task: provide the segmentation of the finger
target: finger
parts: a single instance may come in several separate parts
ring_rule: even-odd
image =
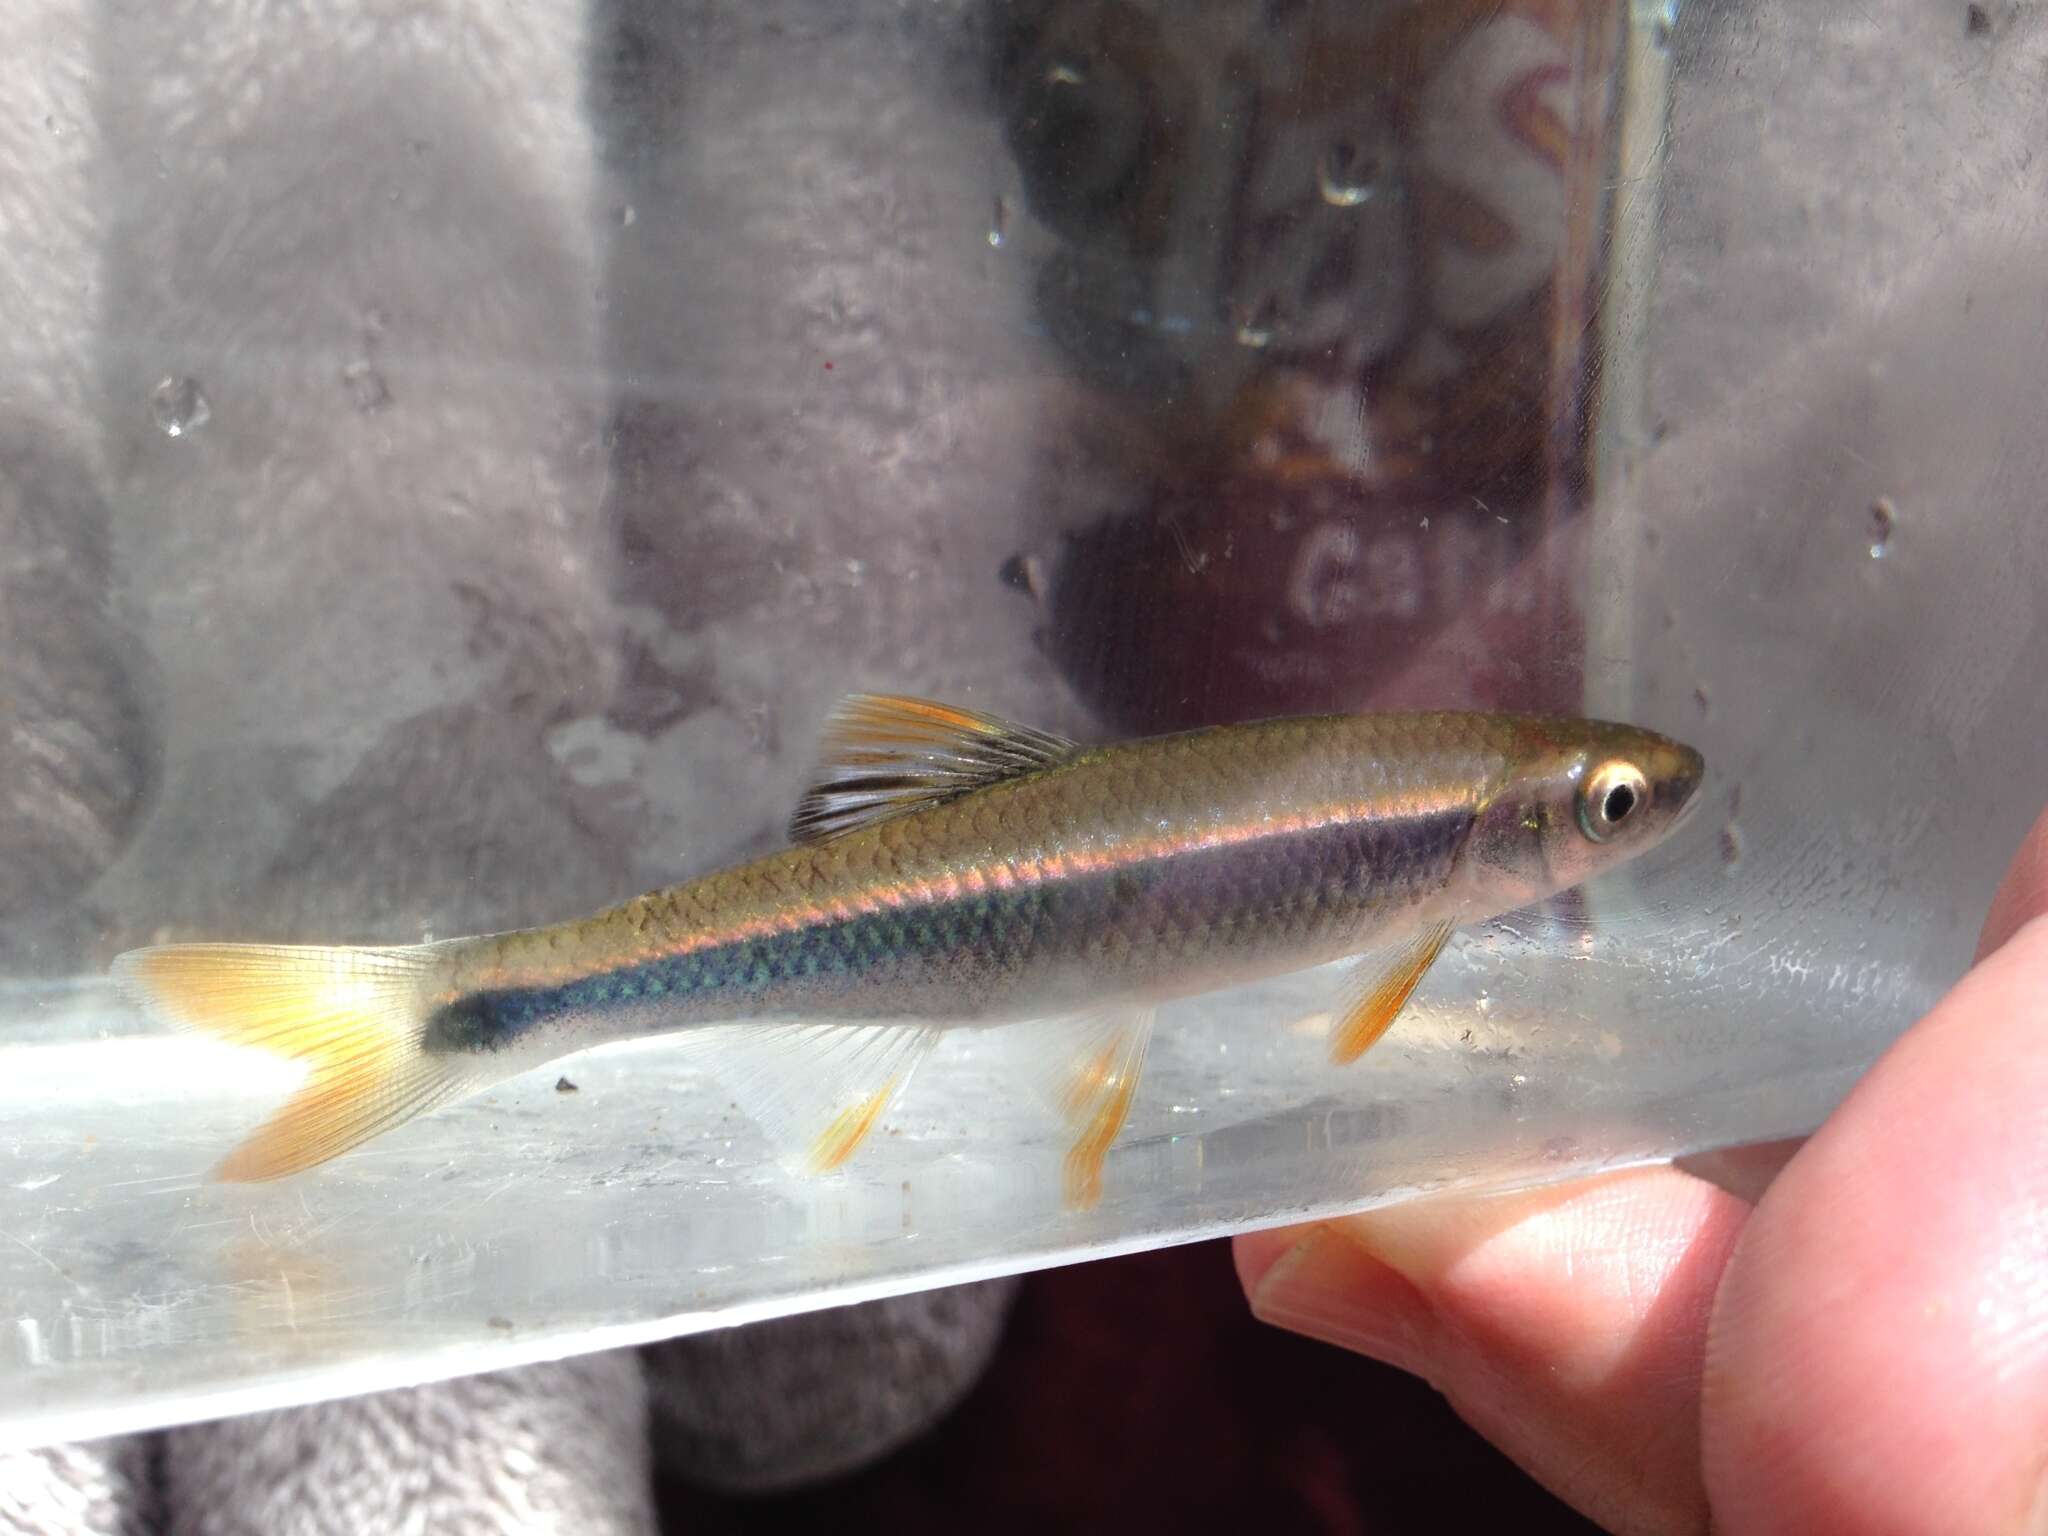
[[[1554,1490],[1617,1530],[1694,1529],[1706,1518],[1701,1479],[1694,1461],[1703,1324],[1724,1264],[1747,1215],[1746,1204],[1670,1169],[1485,1202],[1421,1201],[1352,1220],[1238,1239],[1239,1269],[1256,1313],[1270,1321],[1389,1361],[1428,1377],[1474,1423]],[[2048,816],[2043,817],[2017,859],[1984,930],[1987,952],[2048,898]],[[1715,1182],[1745,1195],[1763,1186],[1800,1144],[1786,1142],[1722,1160]],[[1613,1363],[1634,1358],[1634,1372]]]
[[[1466,1419],[1555,1492],[1614,1531],[1697,1531],[1707,1508],[1699,1471],[1698,1396],[1705,1326],[1717,1282],[1748,1209],[1743,1202],[1683,1173],[1660,1167],[1500,1198],[1419,1201],[1290,1232],[1240,1239],[1239,1266],[1255,1313],[1267,1321],[1388,1360],[1428,1378]]]
[[[1674,1159],[1673,1166],[1715,1185],[1753,1206],[1804,1143],[1804,1136],[1722,1148]]]
[[[2048,995],[2048,918],[2035,918],[2008,940],[1883,1057],[1790,1165],[1756,1210],[1728,1271],[1714,1315],[1704,1388],[1706,1482],[1722,1529],[1745,1533],[1841,1530],[2013,1532],[2048,1528]],[[2019,867],[2008,887],[2037,877]]]
[[[1995,951],[2032,917],[2048,909],[2048,809],[2044,811],[2023,842],[1992,901],[1981,935],[1976,957],[1980,960]]]

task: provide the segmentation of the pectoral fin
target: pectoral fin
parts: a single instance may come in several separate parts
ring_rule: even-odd
[[[1382,1037],[1443,948],[1454,926],[1447,921],[1434,924],[1399,944],[1360,956],[1352,969],[1331,1038],[1331,1058],[1340,1065],[1356,1061]]]

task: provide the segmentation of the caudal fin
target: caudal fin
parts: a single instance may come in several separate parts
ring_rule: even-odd
[[[177,1026],[209,1033],[230,1043],[258,1047],[308,1065],[308,1078],[292,1100],[221,1162],[215,1176],[230,1181],[266,1181],[314,1167],[474,1085],[461,1059],[426,1052],[423,1040],[441,957],[429,946],[383,948],[182,944],[130,951],[113,962],[112,975],[137,1005]]]

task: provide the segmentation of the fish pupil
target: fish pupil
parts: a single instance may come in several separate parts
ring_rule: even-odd
[[[1624,783],[1613,786],[1608,792],[1603,805],[1603,814],[1610,824],[1619,823],[1631,813],[1636,803],[1636,792],[1628,785]]]

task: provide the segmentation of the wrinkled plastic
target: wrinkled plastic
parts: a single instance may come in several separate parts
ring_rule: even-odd
[[[1168,27],[1144,4],[663,6],[436,2],[388,33],[337,2],[244,33],[241,12],[34,0],[0,26],[8,310],[0,336],[0,706],[15,711],[0,759],[0,1442],[51,1440],[387,1385],[1341,1211],[1440,1187],[1494,1189],[1806,1131],[1962,969],[2003,859],[2043,800],[2042,275],[2048,19],[2005,7],[1807,4],[1208,6]],[[838,1176],[793,1180],[694,1060],[650,1041],[576,1060],[424,1119],[313,1175],[266,1188],[212,1186],[203,1171],[290,1086],[276,1064],[153,1030],[98,980],[114,952],[159,937],[401,941],[559,918],[773,845],[830,700],[855,686],[922,691],[1085,737],[1296,709],[1412,704],[1582,708],[1670,731],[1708,754],[1703,805],[1671,843],[1573,900],[1457,937],[1394,1033],[1354,1069],[1325,1062],[1335,976],[1316,972],[1172,1009],[1095,1211],[1061,1207],[1058,1137],[990,1038],[942,1048],[880,1135]]]

